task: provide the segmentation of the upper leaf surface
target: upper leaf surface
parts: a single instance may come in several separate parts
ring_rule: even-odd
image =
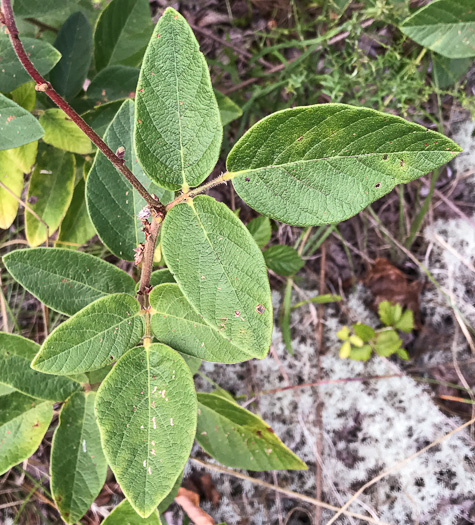
[[[33,115],[11,100],[0,93],[0,150],[5,150],[18,147],[31,142],[37,140],[43,136],[44,130]]]
[[[92,144],[90,140],[78,126],[60,109],[51,108],[45,111],[40,117],[39,121],[45,132],[43,139],[46,143],[58,148],[74,153],[83,154],[87,154],[92,152]]]
[[[0,368],[0,382],[6,384],[27,395],[44,400],[57,401],[64,401],[73,393],[80,389],[80,384],[68,378],[63,377],[59,377],[43,374],[31,368],[31,363],[41,346],[31,341],[18,335],[4,333],[0,333],[0,357],[2,361],[2,365]]]
[[[145,171],[158,185],[174,190],[200,184],[212,170],[218,160],[222,136],[222,129],[218,106],[212,88],[207,64],[191,29],[184,18],[172,8],[168,8],[157,23],[145,55],[137,88],[136,101],[136,111],[135,144],[138,158]]]
[[[192,376],[184,360],[170,348],[161,344],[153,344],[146,348],[134,348],[121,358],[99,388],[96,404],[97,415],[106,457],[125,495],[136,511],[143,517],[149,516],[172,489],[177,478],[182,472],[192,447],[196,429],[197,405]]]
[[[144,320],[140,313],[140,306],[135,298],[125,294],[114,294],[97,300],[57,327],[44,342],[32,365],[37,370],[52,374],[62,374],[66,375],[82,373],[102,368],[112,361],[118,359],[128,350],[139,342],[144,332]]]
[[[18,59],[11,45],[9,37],[5,35],[0,35],[0,56],[1,60],[0,77],[0,91],[5,92],[10,92],[22,84],[29,81],[30,77]],[[44,41],[31,38],[22,38],[22,44],[30,59],[41,75],[48,73],[61,57],[60,53],[52,46]]]
[[[228,124],[238,118],[242,116],[242,109],[233,101],[228,97],[219,91],[215,89],[214,92],[219,108],[221,121],[223,126]]]
[[[59,424],[54,435],[51,452],[51,488],[54,499],[64,521],[69,524],[76,523],[87,511],[99,493],[106,479],[107,463],[103,452],[94,410],[95,392],[73,394],[62,407],[59,418]]]
[[[268,268],[281,275],[287,276],[296,274],[304,265],[304,262],[298,253],[293,247],[285,245],[274,245],[263,251],[264,258]]]
[[[16,16],[21,17],[43,16],[54,11],[56,13],[60,10],[67,10],[73,7],[77,7],[77,0],[62,0],[59,6],[57,0],[42,0],[39,2],[36,0],[15,0],[13,8]]]
[[[146,204],[144,200],[128,181],[123,177],[103,154],[99,152],[87,179],[86,187],[87,203],[90,216],[102,241],[117,256],[130,261],[134,260],[134,249],[146,239],[142,230],[143,225],[137,215]],[[111,149],[115,151],[122,145],[125,149],[124,162],[132,171],[138,180],[150,191],[157,194],[161,201],[166,203],[173,198],[173,194],[169,191],[157,187],[144,174],[136,158],[133,145],[134,105],[131,100],[126,100],[123,104],[107,130],[104,139]]]
[[[267,354],[270,344],[273,324],[272,319],[272,305],[267,274],[262,254],[248,230],[228,207],[207,196],[198,196],[192,201],[174,206],[167,214],[162,227],[162,250],[168,267],[173,274],[187,300],[211,327],[234,345],[247,351],[250,356],[261,358]]]
[[[94,35],[95,66],[98,71],[110,65],[120,64],[137,67],[140,63],[153,27],[150,10],[149,0],[112,0],[102,12],[97,22]]]
[[[246,226],[249,231],[253,237],[258,246],[262,249],[270,241],[272,233],[272,229],[269,217],[259,216],[252,219]]]
[[[23,172],[19,167],[12,162],[11,153],[16,150],[4,150],[0,152],[0,181],[15,195],[20,199],[23,188],[24,181]],[[8,229],[14,221],[17,214],[19,204],[18,200],[8,191],[0,186],[0,229]]]
[[[224,325],[218,328],[206,323],[186,299],[177,284],[164,284],[154,288],[150,296],[150,303],[155,312],[150,323],[154,334],[158,340],[187,355],[213,362],[235,363],[247,360],[254,357],[262,357],[261,353],[254,355],[254,348],[239,348],[238,343],[233,344],[223,332]]]
[[[92,57],[92,30],[87,18],[82,12],[76,12],[69,17],[61,27],[56,38],[54,45],[60,52],[62,56],[60,60],[50,73],[50,79],[53,86],[59,94],[69,99],[74,97],[81,91],[88,72]]]
[[[117,100],[134,97],[140,71],[138,68],[120,65],[106,67],[96,75],[87,89],[87,96],[97,104],[101,104]]]
[[[227,168],[237,193],[255,210],[286,223],[300,226],[336,223],[349,218],[393,189],[397,184],[411,181],[448,162],[461,150],[454,142],[440,134],[408,122],[402,118],[368,109],[339,104],[324,104],[280,111],[265,118],[252,127],[234,146],[227,159]]]
[[[158,511],[154,510],[151,515],[146,518],[141,517],[130,504],[126,498],[120,504],[115,507],[102,523],[102,525],[125,525],[123,524],[132,525],[162,525]]]
[[[33,111],[36,105],[36,97],[35,82],[33,81],[24,83],[10,93],[12,100],[28,111]]]
[[[13,277],[26,289],[47,306],[66,315],[73,315],[90,303],[101,297],[114,293],[122,293],[134,294],[135,284],[132,278],[122,270],[98,258],[88,254],[53,248],[37,248],[25,250],[16,250],[3,257],[4,264]]]
[[[475,6],[473,0],[436,0],[423,7],[410,17],[404,21],[400,28],[403,32],[419,44],[449,58],[475,57]]]
[[[433,78],[435,83],[439,89],[444,89],[448,88],[460,80],[466,73],[474,61],[469,57],[460,59],[451,59],[434,53],[432,56],[433,70]]]
[[[196,439],[206,452],[223,464],[231,467],[257,471],[288,469],[302,470],[307,469],[305,463],[286,447],[267,423],[249,411],[219,395],[198,393],[198,423]]]
[[[0,441],[1,445],[0,464],[0,475],[13,466],[28,458],[36,451],[46,432],[53,416],[53,406],[51,402],[38,400],[17,391],[0,397]]]
[[[75,174],[75,159],[73,154],[54,148],[47,147],[43,144],[39,154],[37,163],[30,180],[28,191],[28,200],[30,207],[49,227],[49,235],[53,234],[60,224],[67,211],[73,195]],[[25,226],[27,241],[34,248],[47,240],[47,228],[33,214],[25,210]]]

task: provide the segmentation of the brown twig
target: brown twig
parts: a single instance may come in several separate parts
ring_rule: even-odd
[[[101,138],[57,92],[53,88],[50,83],[43,78],[30,60],[20,40],[11,5],[11,0],[1,0],[3,14],[0,18],[0,22],[6,26],[9,37],[16,55],[27,72],[36,83],[35,89],[46,94],[88,137],[108,159],[114,166],[130,183],[150,206],[155,206],[157,203],[135,176],[127,167],[124,161],[117,156]]]
[[[153,261],[157,239],[163,219],[164,213],[153,216],[151,224],[145,226],[145,234],[146,238],[143,253],[143,258],[140,283],[138,293],[139,297],[139,301],[143,310],[148,310],[149,306],[148,300],[148,296],[150,292],[150,279],[153,267]]]

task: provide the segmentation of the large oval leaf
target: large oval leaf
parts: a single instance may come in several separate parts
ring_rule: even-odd
[[[87,204],[90,216],[102,241],[114,254],[121,258],[132,261],[138,244],[144,241],[143,224],[137,216],[141,209],[146,205],[145,201],[126,179],[116,169],[102,153],[98,153],[87,180],[86,187]],[[104,139],[111,149],[115,151],[122,145],[125,149],[124,163],[131,169],[138,180],[151,192],[157,194],[161,201],[167,203],[173,198],[172,192],[155,186],[144,174],[135,156],[133,144],[134,106],[132,100],[127,100],[123,104],[107,130]]]
[[[26,289],[47,306],[61,313],[68,315],[73,315],[87,305],[99,298],[114,293],[127,293],[133,295],[135,291],[135,283],[129,275],[115,266],[89,254],[54,248],[36,248],[24,250],[16,250],[4,256],[3,261],[10,274]]]
[[[39,446],[47,430],[53,415],[53,406],[51,402],[38,400],[18,392],[13,392],[0,397],[0,442],[1,446],[0,463],[0,475],[15,465],[31,456]]]
[[[30,207],[49,227],[49,234],[52,235],[57,229],[66,213],[71,202],[74,190],[75,170],[75,158],[73,154],[54,148],[42,145],[35,169],[31,177],[28,189],[28,200]],[[47,231],[45,225],[36,218],[33,214],[25,210],[25,229],[28,242],[33,248],[47,241]]]
[[[59,423],[53,438],[51,453],[51,488],[54,499],[64,521],[69,524],[77,522],[87,511],[99,493],[105,481],[107,472],[107,463],[103,452],[98,428],[95,415],[95,391],[86,394],[82,393],[73,394],[62,407],[59,417]]]
[[[119,358],[128,350],[139,343],[144,333],[144,320],[140,312],[140,305],[135,298],[125,294],[114,294],[100,299],[87,306],[68,320],[57,327],[44,342],[40,351],[32,363],[33,368],[46,373],[68,375],[81,373],[99,369]]]
[[[197,405],[192,376],[187,365],[179,355],[167,346],[153,343],[147,348],[134,348],[121,358],[99,388],[96,404],[98,421],[106,457],[126,497],[137,512],[144,517],[148,517],[171,491],[187,460],[192,447],[196,429]]]
[[[218,160],[222,136],[222,129],[218,106],[212,88],[207,64],[191,29],[184,18],[172,8],[167,8],[157,24],[145,54],[136,94],[137,114],[135,137],[137,156],[145,171],[158,185],[174,190],[200,184],[212,170]]]
[[[154,510],[151,515],[146,518],[141,517],[130,504],[126,498],[120,504],[115,507],[102,523],[102,525],[125,525],[123,524],[132,525],[162,525],[158,511]]]
[[[475,6],[473,0],[436,0],[423,7],[404,21],[400,27],[401,31],[421,45],[449,58],[475,57]]]
[[[231,467],[256,471],[277,470],[307,470],[306,464],[287,448],[277,436],[269,425],[257,416],[233,402],[219,395],[198,393],[198,423],[196,439],[206,452],[223,464]]]
[[[248,230],[228,207],[207,196],[198,196],[192,201],[174,206],[167,214],[162,227],[162,249],[167,264],[188,301],[211,327],[235,346],[245,349],[249,356],[264,358],[269,349],[273,324],[270,290],[263,256]]]
[[[41,126],[33,115],[16,103],[0,93],[0,150],[4,150],[18,147],[37,140],[43,136],[44,132]]]
[[[176,284],[164,284],[154,288],[150,296],[150,303],[154,311],[151,322],[152,331],[158,340],[185,354],[208,361],[215,362],[234,363],[244,361],[254,357],[253,348],[245,347],[241,348],[228,339],[221,329],[205,322],[201,315],[192,307]]]
[[[7,35],[2,34],[0,37],[0,57],[2,57],[0,71],[0,92],[11,92],[19,86],[29,81],[30,77],[20,62],[13,48]],[[40,74],[44,75],[49,72],[54,65],[58,62],[61,57],[60,53],[51,45],[42,40],[27,37],[21,39],[24,48],[32,62]]]
[[[19,391],[27,395],[40,399],[54,401],[64,401],[73,393],[80,389],[80,384],[68,378],[48,375],[36,371],[31,368],[31,363],[40,349],[40,345],[23,337],[16,335],[4,333],[0,333],[0,357],[2,361],[2,365],[0,368],[0,382],[10,386]]]
[[[80,128],[60,109],[53,108],[45,111],[40,117],[39,121],[45,132],[43,139],[46,143],[60,149],[84,155],[92,152],[92,144],[90,140]]]
[[[397,184],[411,181],[448,162],[461,150],[454,142],[440,134],[408,122],[402,118],[368,109],[339,104],[325,104],[284,110],[273,114],[254,125],[234,146],[227,159],[228,178],[233,180],[234,187],[241,198],[257,211],[286,223],[300,226],[336,223],[348,219],[393,189]]]

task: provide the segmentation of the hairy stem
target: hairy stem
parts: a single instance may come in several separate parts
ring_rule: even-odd
[[[153,198],[120,158],[113,152],[101,138],[52,87],[40,74],[29,58],[20,40],[11,5],[11,0],[1,0],[3,14],[0,19],[0,22],[6,25],[13,48],[18,58],[25,69],[30,76],[36,83],[36,90],[43,92],[82,130],[115,167],[130,183],[151,207],[157,205],[157,201]]]

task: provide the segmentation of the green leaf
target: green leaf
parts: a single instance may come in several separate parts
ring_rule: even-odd
[[[170,283],[175,283],[175,279],[171,273],[168,269],[161,269],[151,273],[150,279],[150,284],[153,286],[157,286],[161,284]]]
[[[220,327],[208,324],[186,299],[177,284],[164,284],[153,289],[150,295],[150,301],[154,314],[151,321],[151,327],[154,334],[159,341],[168,345],[182,353],[212,362],[234,363],[244,361],[255,357],[253,348],[245,346],[241,347],[238,342],[230,341],[224,330],[225,320]]]
[[[37,140],[42,137],[44,133],[43,129],[36,119],[31,113],[0,93],[0,150],[5,150],[15,148],[31,142]]]
[[[191,29],[184,18],[172,8],[167,8],[156,26],[146,52],[137,88],[136,103],[137,111],[135,133],[135,145],[139,161],[150,178],[159,185],[172,190],[198,185],[208,176],[218,160],[222,136],[222,129],[218,106],[212,88],[207,64]]]
[[[61,516],[66,523],[72,524],[81,519],[98,495],[105,481],[107,472],[107,464],[102,449],[99,430],[96,421],[94,408],[95,392],[73,394],[62,407],[59,417],[59,424],[54,434],[51,451],[51,488],[54,499]]]
[[[158,511],[160,514],[165,512],[168,508],[173,502],[178,493],[178,491],[182,484],[184,471],[178,477],[170,493],[163,499],[158,507]]]
[[[260,358],[266,357],[270,346],[273,323],[272,316],[272,304],[267,274],[262,254],[248,230],[227,206],[207,196],[198,196],[192,201],[176,205],[166,215],[162,229],[162,249],[165,260],[187,300],[213,329],[229,340],[233,345],[246,350],[249,356]]]
[[[143,225],[137,215],[147,203],[125,178],[116,169],[102,153],[98,153],[86,182],[86,195],[89,214],[102,241],[116,256],[133,262],[135,254],[134,250],[140,242],[144,242],[145,237],[142,231]],[[116,151],[119,146],[123,146],[125,150],[124,162],[129,167],[140,182],[150,191],[157,194],[162,202],[167,202],[173,198],[173,194],[169,191],[156,187],[144,174],[135,156],[133,142],[134,103],[130,100],[126,100],[123,104],[106,132],[104,139],[112,150]]]
[[[6,396],[7,395],[15,391],[15,389],[6,385],[2,383],[0,383],[0,397]],[[1,404],[1,399],[0,402]]]
[[[67,116],[61,109],[47,109],[40,117],[39,121],[45,132],[43,139],[46,143],[58,148],[74,153],[83,154],[87,154],[92,152],[92,145],[90,140],[78,126],[71,120]]]
[[[228,97],[219,91],[214,88],[214,92],[218,105],[222,126],[224,126],[237,119],[241,117],[243,113],[241,108]]]
[[[402,118],[368,109],[339,104],[323,104],[284,110],[273,114],[254,125],[234,146],[227,159],[228,179],[232,179],[236,191],[245,202],[260,213],[293,225],[303,226],[336,223],[349,218],[393,189],[397,184],[411,181],[451,160],[462,149],[453,142],[442,135],[406,121]]]
[[[98,106],[97,106],[81,115],[85,121],[99,136],[103,137],[108,127],[119,110],[122,105],[122,101],[116,101]]]
[[[301,301],[293,305],[291,309],[292,311],[302,306],[310,303],[319,304],[326,304],[334,302],[338,302],[342,300],[342,298],[340,295],[330,294],[321,294],[306,300]]]
[[[401,348],[399,348],[396,352],[398,356],[404,360],[409,361],[410,359],[410,357],[408,353],[405,349]]]
[[[359,323],[352,325],[353,330],[357,337],[358,336],[363,342],[367,342],[370,340],[375,337],[375,332],[373,328],[365,324]]]
[[[44,342],[40,351],[32,363],[34,369],[47,373],[65,375],[81,373],[99,369],[119,358],[132,347],[139,343],[144,333],[144,319],[140,311],[140,305],[135,298],[125,294],[114,294],[99,299],[86,307],[68,320],[57,327]]]
[[[115,507],[102,523],[102,525],[161,525],[158,511],[154,510],[150,516],[146,518],[141,517],[133,508],[127,499],[124,499],[119,505]]]
[[[388,301],[381,301],[378,306],[378,314],[380,318],[381,322],[387,326],[394,326],[401,318],[402,313],[402,309],[401,305],[397,304],[393,304]]]
[[[423,7],[404,21],[400,27],[401,31],[419,44],[449,58],[475,57],[475,11],[473,0],[436,0]]]
[[[116,65],[105,68],[96,75],[87,89],[87,97],[94,100],[95,104],[102,104],[107,102],[135,97],[136,88],[139,76],[140,69],[128,66]]]
[[[24,182],[23,171],[11,161],[10,150],[4,150],[0,152],[0,181],[14,194],[20,199]],[[0,229],[8,229],[16,218],[19,204],[17,199],[8,191],[0,186]]]
[[[0,55],[1,59],[0,78],[0,92],[10,92],[31,79],[31,78],[23,67],[11,45],[9,37],[5,35],[0,35]],[[48,73],[61,57],[60,53],[52,46],[44,41],[26,37],[21,39],[24,48],[30,59],[41,75]]]
[[[439,89],[444,89],[448,88],[460,80],[466,73],[473,62],[472,58],[450,59],[437,54],[433,54],[433,76],[435,83]]]
[[[66,213],[71,202],[74,190],[75,168],[75,160],[74,155],[54,148],[44,147],[40,151],[35,169],[31,177],[28,189],[28,200],[30,207],[49,227],[49,234],[52,235],[57,229]],[[38,246],[47,240],[47,231],[45,225],[38,220],[33,214],[25,210],[25,227],[27,242],[33,247]]]
[[[292,293],[293,277],[288,277],[286,283],[283,300],[279,314],[279,327],[281,328],[283,341],[288,352],[293,356],[292,339],[290,326],[291,306]]]
[[[12,467],[31,456],[39,446],[47,430],[53,415],[53,407],[51,402],[47,401],[36,400],[19,392],[14,392],[0,397],[0,441],[1,445],[0,466],[0,476]]]
[[[59,94],[68,99],[74,98],[81,90],[88,73],[92,58],[92,30],[87,18],[82,12],[77,12],[68,17],[60,29],[54,44],[56,48],[62,55],[60,60],[50,73],[50,80],[54,88]]]
[[[15,102],[26,110],[31,112],[35,108],[36,102],[36,97],[35,82],[33,81],[24,83],[11,92],[11,96],[14,102]]]
[[[396,331],[391,330],[378,333],[374,349],[380,356],[387,357],[396,352],[401,347],[402,341],[399,337]]]
[[[263,216],[259,216],[252,219],[247,225],[247,227],[257,244],[261,250],[270,240],[272,232],[270,220],[268,217]]]
[[[349,355],[349,358],[353,360],[360,361],[366,361],[370,358],[372,350],[371,346],[369,345],[365,345],[359,348],[351,348]]]
[[[414,325],[413,312],[407,308],[399,319],[394,325],[395,328],[404,332],[409,333],[414,329]]]
[[[226,466],[256,471],[277,470],[307,470],[307,465],[283,444],[268,424],[254,414],[234,403],[214,394],[198,393],[198,423],[196,437],[197,441],[206,452]]]
[[[15,0],[14,5],[14,12],[17,17],[28,17],[41,16],[52,13],[57,13],[59,9],[60,12],[78,3],[77,0],[61,0],[61,4],[59,6],[57,0],[42,0],[39,3],[38,0]]]
[[[8,385],[21,392],[32,397],[44,400],[55,401],[63,401],[73,393],[80,389],[80,384],[68,378],[50,376],[36,371],[31,368],[31,363],[41,346],[21,336],[0,332],[0,354],[2,361],[2,365],[0,369],[0,382],[4,384]]]
[[[34,141],[19,147],[4,151],[5,154],[10,158],[10,162],[16,166],[20,170],[24,173],[29,173],[34,165],[35,164],[38,150],[38,141]]]
[[[66,315],[73,315],[87,305],[101,297],[115,293],[123,293],[134,294],[135,284],[133,280],[128,274],[112,265],[94,256],[85,253],[53,248],[34,248],[36,249],[16,250],[4,256],[3,261],[10,274],[27,290],[50,308]]]
[[[94,34],[95,66],[98,71],[110,65],[121,64],[131,66],[138,66],[141,61],[153,28],[150,9],[149,0],[112,0],[102,12],[98,19]]]
[[[86,205],[85,196],[85,183],[84,179],[80,179],[75,187],[71,203],[63,220],[62,221],[55,245],[67,249],[75,249],[84,244],[95,235],[96,231],[89,217]]]
[[[186,364],[178,354],[165,345],[153,344],[146,348],[134,348],[121,358],[99,388],[96,404],[97,416],[106,457],[126,497],[137,512],[143,517],[149,516],[157,506],[171,491],[187,460],[192,447],[196,429],[197,405],[192,376]]]
[[[305,263],[295,249],[286,245],[274,245],[263,252],[264,257],[267,267],[280,275],[288,276],[296,274],[304,265]]]
[[[349,341],[345,341],[341,346],[339,352],[339,358],[341,359],[345,359],[349,357],[351,353],[351,344]]]

